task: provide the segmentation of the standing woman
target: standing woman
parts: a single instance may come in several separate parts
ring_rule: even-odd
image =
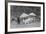
[[[20,24],[20,20],[18,16],[17,18],[18,24]]]

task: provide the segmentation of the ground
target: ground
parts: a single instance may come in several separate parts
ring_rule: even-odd
[[[28,24],[17,24],[14,22],[15,23],[11,23],[11,28],[29,28],[36,27],[40,27],[40,22],[36,22]]]

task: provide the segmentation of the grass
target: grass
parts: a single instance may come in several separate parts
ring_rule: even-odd
[[[16,24],[15,22],[11,24],[11,28],[29,28],[36,27],[40,27],[40,22],[34,22],[33,24],[33,22],[29,24]]]

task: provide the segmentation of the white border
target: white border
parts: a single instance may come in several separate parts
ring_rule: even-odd
[[[20,3],[10,3],[9,1],[8,6],[8,32],[12,32],[19,31],[26,31],[31,30],[29,31],[38,30],[43,30],[43,4],[32,4]],[[10,29],[10,5],[14,5],[21,6],[40,6],[41,8],[41,27],[31,28],[20,28]]]

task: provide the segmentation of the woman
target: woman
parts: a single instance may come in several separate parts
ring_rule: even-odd
[[[18,24],[20,24],[20,20],[18,16],[17,18]]]

